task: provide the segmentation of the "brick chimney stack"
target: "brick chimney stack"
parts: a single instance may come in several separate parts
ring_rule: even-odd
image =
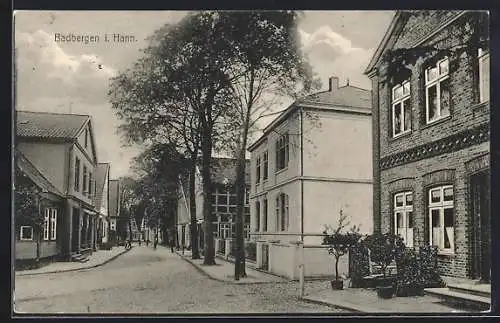
[[[339,78],[334,76],[330,77],[329,78],[329,90],[330,92],[334,91],[334,90],[339,88]]]

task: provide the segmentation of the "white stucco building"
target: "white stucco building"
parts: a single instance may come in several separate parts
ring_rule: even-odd
[[[251,154],[251,192],[250,196],[251,230],[257,243],[257,266],[279,275],[294,279],[298,278],[299,251],[295,242],[303,240],[305,248],[305,276],[333,275],[333,260],[323,248],[306,248],[321,245],[322,238],[310,234],[320,234],[326,224],[336,226],[341,208],[350,218],[351,224],[358,225],[363,233],[370,233],[372,229],[372,165],[371,92],[354,86],[338,87],[338,78],[332,76],[329,80],[329,90],[304,97],[296,101],[269,125],[265,128],[262,136],[249,147]],[[342,259],[341,272],[347,273],[348,256]]]

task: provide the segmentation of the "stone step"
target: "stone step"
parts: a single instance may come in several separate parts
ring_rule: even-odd
[[[478,296],[486,297],[491,299],[491,285],[487,284],[448,284],[447,287],[452,291],[460,292]]]
[[[453,305],[472,309],[482,311],[489,310],[491,305],[491,298],[487,297],[470,294],[466,292],[463,292],[450,289],[446,287],[444,288],[428,288],[424,289],[425,293],[442,299],[446,302]]]

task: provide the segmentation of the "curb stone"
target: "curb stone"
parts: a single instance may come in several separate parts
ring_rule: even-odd
[[[214,276],[205,271],[198,265],[188,259],[188,257],[184,256],[179,253],[176,252],[178,256],[179,256],[184,260],[192,265],[197,270],[204,275],[209,278],[216,281],[236,285],[246,285],[267,284],[279,284],[288,283],[291,281],[286,281],[278,282],[280,281],[272,282],[274,281],[265,282],[259,281],[261,282],[238,282],[238,283],[232,280],[225,280]]]
[[[337,309],[341,309],[360,313],[366,313],[368,312],[360,309],[360,308],[342,305],[334,304],[329,303],[324,301],[313,299],[307,297],[298,298],[300,299],[300,300],[308,303],[322,305]]]
[[[90,266],[83,267],[71,269],[56,270],[52,271],[33,273],[23,273],[21,272],[16,274],[15,276],[30,276],[46,274],[62,273],[67,272],[77,271],[91,269],[104,265],[114,260],[120,256],[128,252],[133,249],[126,249],[121,252],[108,259],[103,262]]]

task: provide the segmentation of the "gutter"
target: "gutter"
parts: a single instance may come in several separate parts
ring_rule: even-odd
[[[304,240],[304,215],[303,217],[304,211],[304,178],[303,180],[304,171],[303,162],[304,162],[303,158],[304,154],[303,155],[304,150],[303,143],[303,109],[304,108],[300,107],[300,138],[301,142],[300,147],[300,178],[301,200],[301,241],[303,244]]]

